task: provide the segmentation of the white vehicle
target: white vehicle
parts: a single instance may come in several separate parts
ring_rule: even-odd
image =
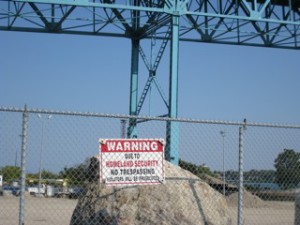
[[[27,187],[27,191],[32,195],[43,194],[45,194],[46,186],[47,185],[41,184],[40,188],[37,186],[35,186]]]
[[[54,197],[58,192],[59,194],[60,189],[59,187],[55,187],[53,186],[47,185],[46,190],[47,193],[46,194],[47,197]]]

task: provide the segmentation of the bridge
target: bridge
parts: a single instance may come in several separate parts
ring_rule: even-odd
[[[178,70],[179,42],[193,42],[264,47],[268,48],[299,49],[300,0],[155,0],[0,0],[0,31],[10,31],[97,36],[105,36],[119,38],[128,38],[131,42],[131,68],[130,75],[131,81],[129,98],[130,98],[129,115],[138,116],[143,106],[149,91],[152,86],[156,88],[166,108],[166,114],[160,115],[176,119],[178,104]],[[178,165],[178,124],[174,121],[169,121],[167,125],[167,143],[165,151],[166,159]],[[169,87],[167,96],[157,80],[157,69],[169,43],[170,48]],[[149,75],[142,91],[138,92],[139,61],[140,57],[147,68]],[[128,138],[138,138],[138,123],[143,122],[132,117],[129,122],[127,133]],[[146,44],[154,40],[159,46],[159,50],[153,56],[152,45],[147,49]]]

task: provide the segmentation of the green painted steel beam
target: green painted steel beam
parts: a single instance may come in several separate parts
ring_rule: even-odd
[[[196,11],[187,7],[189,1],[179,1],[178,5],[173,3],[177,1],[166,1],[165,7],[161,8],[149,7],[128,5],[124,4],[114,4],[93,2],[86,0],[30,0],[1,0],[8,2],[17,2],[43,4],[53,4],[71,6],[83,7],[102,8],[123,10],[138,11],[149,12],[164,13],[174,15],[190,15],[206,17],[222,18],[226,19],[241,20],[249,20],[257,22],[272,23],[277,23],[289,25],[299,25],[300,21],[290,19],[286,20],[278,19],[279,18],[274,19],[262,18],[268,5],[273,3],[269,0],[265,1],[262,5],[262,7],[253,10],[245,0],[242,0],[243,6],[246,7],[250,14],[246,16],[233,15],[232,13],[228,14],[224,14],[215,12]],[[215,2],[213,1],[207,1],[207,0],[203,2]],[[290,9],[294,11],[296,9]]]
[[[102,36],[125,37],[139,39],[151,39],[154,32],[161,34],[156,36],[157,39],[165,39],[166,28],[170,23],[170,15],[178,15],[181,21],[179,31],[180,41],[216,43],[224,44],[295,49],[299,49],[300,12],[298,8],[272,4],[273,1],[257,1],[255,8],[247,1],[222,1],[222,5],[215,0],[205,0],[200,2],[193,0],[186,2],[181,0],[177,5],[175,1],[159,1],[156,6],[146,2],[142,6],[126,4],[122,1],[111,2],[107,0],[96,2],[92,1],[34,0],[12,0],[10,1],[0,1],[0,30],[51,33],[76,34]],[[136,29],[132,27],[132,22],[129,15],[133,12],[140,12],[140,27]]]
[[[142,47],[139,48],[139,52],[149,73],[148,78],[145,85],[140,97],[138,104],[137,111],[137,115],[139,115],[143,105],[148,93],[152,86],[153,81],[162,99],[167,107],[165,108],[169,109],[168,102],[167,104],[168,101],[163,92],[156,78],[156,75],[157,69],[162,58],[164,52],[166,48],[168,41],[169,41],[170,33],[171,28],[169,26],[168,30],[165,35],[165,39],[162,40],[161,44],[154,61],[152,60],[152,52],[154,52],[154,47],[151,42],[151,49],[150,51],[151,53],[150,60],[148,60],[146,55]]]
[[[139,40],[132,40],[131,61],[131,69],[130,90],[130,99],[129,114],[132,115],[137,115],[138,99],[138,77],[139,57]],[[128,130],[127,135],[128,138],[137,138],[137,129],[136,124],[137,126],[137,120],[135,119],[130,119],[129,122]]]
[[[140,26],[140,13],[137,11],[133,11],[131,12],[132,20],[131,18],[132,24],[132,26],[131,31],[133,36],[131,40],[132,45],[131,56],[131,68],[130,89],[130,99],[129,114],[132,115],[138,115],[138,82],[139,64],[139,60],[140,40],[135,38],[134,37],[134,32],[138,30]],[[130,119],[129,122],[128,130],[127,135],[128,138],[136,138],[138,137],[137,130],[137,119]],[[134,5],[138,5],[141,3],[137,0],[134,0]],[[116,13],[120,14],[118,17],[122,17],[123,20],[123,16],[118,12]],[[126,29],[127,31],[128,33],[128,29]]]
[[[121,4],[103,3],[92,2],[87,0],[75,0],[77,1],[71,0],[11,0],[11,1],[12,2],[21,2],[30,3],[49,4],[65,5],[72,6],[84,7],[103,8],[112,9],[125,10],[140,11],[159,12],[163,12],[165,11],[161,8],[146,7],[140,6],[134,6]],[[4,0],[2,1],[6,1],[6,0]]]
[[[177,118],[178,112],[178,76],[179,54],[179,16],[172,16],[172,27],[170,57],[170,66],[169,89],[169,112],[168,116],[171,118]],[[178,141],[179,137],[179,126],[178,122],[172,121],[168,121],[167,124],[167,135],[166,133],[167,141],[165,153],[165,159],[171,162],[177,166],[179,162],[179,145]]]

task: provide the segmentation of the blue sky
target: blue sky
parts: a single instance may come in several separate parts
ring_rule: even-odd
[[[1,31],[0,36],[0,61],[1,65],[0,80],[0,106],[7,107],[23,107],[25,103],[30,108],[118,114],[129,114],[130,52],[130,39],[46,34],[7,32]],[[246,117],[248,121],[277,123],[300,124],[299,86],[300,82],[298,51],[289,50],[197,43],[180,42],[179,89],[178,115],[182,118],[207,119],[241,121]],[[153,89],[151,100],[146,100],[142,115],[158,115],[165,114],[166,110],[157,93]],[[166,94],[169,74],[168,68],[169,64],[168,60],[169,48],[167,48],[157,73],[157,77]],[[271,168],[276,155],[286,146],[277,145],[281,148],[276,148],[272,156],[266,151],[264,157],[261,156],[262,163],[258,165],[249,165],[247,169],[264,167]],[[227,142],[232,144],[232,153],[228,153],[228,159],[230,154],[236,158],[237,136],[232,130]],[[148,74],[140,58],[140,70],[141,88]],[[219,133],[220,128],[214,128],[214,134],[218,139],[215,155],[219,155],[221,140]],[[260,155],[262,147],[254,145],[257,152],[253,157]],[[202,163],[206,163],[211,166],[208,160],[200,159]],[[15,162],[13,153],[9,162]],[[194,145],[195,153],[199,149],[198,145]],[[81,162],[85,157],[80,157],[76,162]],[[259,143],[268,146],[263,139]],[[91,155],[98,151],[96,147]],[[14,148],[19,149],[19,142]],[[148,107],[151,102],[151,111]],[[274,143],[272,139],[268,144]],[[257,158],[250,161],[256,162]],[[119,123],[115,126],[119,129]]]
[[[30,108],[42,108],[49,109],[83,111],[118,114],[128,114],[129,104],[130,58],[130,39],[83,36],[6,32],[1,31],[0,47],[1,51],[0,58],[1,65],[0,82],[0,106],[6,106],[23,107],[25,103]],[[300,81],[298,55],[299,51],[289,50],[197,43],[180,42],[179,89],[178,116],[184,118],[230,120],[239,121],[246,117],[248,121],[289,123],[300,124],[299,87]],[[154,90],[151,99],[152,110],[148,110],[149,100],[147,99],[142,115],[159,115],[167,113],[162,103]],[[159,67],[157,76],[167,95],[168,69],[168,60],[169,48],[167,48],[163,59]],[[141,81],[147,77],[147,73],[140,58]]]

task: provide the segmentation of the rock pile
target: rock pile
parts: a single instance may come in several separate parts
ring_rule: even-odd
[[[71,225],[227,225],[231,224],[230,213],[225,198],[213,189],[207,184],[191,173],[178,167],[166,162],[165,167],[166,180],[164,184],[158,185],[124,186],[116,187],[106,186],[100,183],[96,180],[91,180],[86,186],[85,194],[80,198],[71,218]]]

